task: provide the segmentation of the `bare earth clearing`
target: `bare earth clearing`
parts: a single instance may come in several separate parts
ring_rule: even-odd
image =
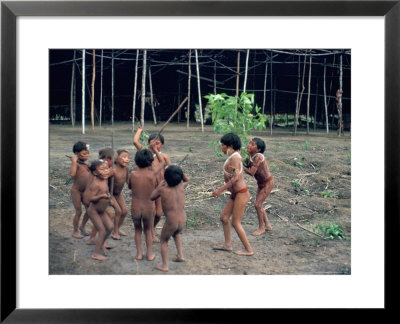
[[[256,183],[252,177],[245,175],[251,198],[242,221],[244,228],[255,253],[252,257],[240,256],[233,253],[211,250],[214,244],[223,242],[223,233],[219,215],[229,195],[224,195],[218,198],[211,198],[211,192],[223,183],[222,166],[226,157],[218,158],[207,144],[212,140],[221,138],[219,134],[214,134],[211,126],[206,126],[203,134],[199,124],[192,124],[188,130],[185,123],[168,125],[163,132],[165,143],[163,151],[169,155],[173,163],[178,163],[188,154],[181,166],[191,180],[186,192],[186,203],[187,225],[182,235],[183,249],[186,262],[176,263],[172,261],[176,254],[174,240],[170,240],[168,250],[169,274],[175,275],[260,274],[311,274],[351,274],[351,141],[348,133],[339,138],[334,130],[328,135],[322,131],[312,132],[308,137],[302,129],[295,138],[290,130],[274,129],[273,137],[268,131],[252,133],[264,139],[267,145],[265,156],[271,171],[275,178],[275,188],[264,204],[274,230],[257,237],[250,235],[257,227],[258,221],[254,206]],[[148,274],[161,275],[153,266],[161,262],[160,243],[154,243],[153,250],[156,255],[155,261],[136,261],[133,224],[129,212],[121,229],[129,234],[120,241],[108,239],[108,243],[114,248],[110,250],[108,260],[101,262],[90,259],[94,247],[86,244],[87,238],[77,239],[71,236],[74,211],[70,196],[72,182],[68,184],[70,161],[65,155],[72,155],[72,145],[79,140],[86,140],[91,146],[90,160],[96,159],[99,148],[111,145],[111,126],[96,127],[94,132],[88,127],[84,136],[79,126],[74,129],[69,125],[52,125],[50,126],[49,215],[49,274]],[[125,148],[131,153],[130,171],[133,167],[135,150],[132,144],[131,122],[115,124],[114,144],[116,149]],[[315,226],[324,223],[335,223],[343,225],[345,240],[326,239],[311,233]],[[242,245],[232,227],[233,250],[241,249]],[[131,201],[129,189],[125,186],[123,193],[129,210]],[[161,126],[148,123],[145,128],[150,133],[157,131]],[[329,189],[338,197],[324,198],[320,193]],[[164,216],[158,226],[162,227]]]

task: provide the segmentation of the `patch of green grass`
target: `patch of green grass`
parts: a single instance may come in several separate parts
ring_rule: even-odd
[[[275,164],[270,164],[269,168],[271,172],[277,172],[279,169],[277,165]]]
[[[304,165],[304,163],[300,161],[296,161],[295,163],[295,167],[296,166],[300,168],[302,168]]]
[[[185,226],[188,228],[192,228],[198,226],[200,222],[199,221],[198,213],[197,212],[193,212],[191,213],[186,213],[187,216]]]
[[[309,196],[310,192],[309,194],[309,190],[305,189],[303,191],[306,196]]]
[[[194,147],[193,146],[189,146],[188,149],[189,152],[193,152]]]
[[[300,181],[297,179],[295,179],[291,181],[292,186],[295,187],[300,187],[301,185]]]
[[[349,165],[351,165],[351,154],[352,153],[348,152],[346,154],[346,163]]]
[[[342,224],[334,222],[332,223],[322,223],[315,226],[315,232],[319,234],[324,236],[325,238],[333,240],[334,239],[339,239],[341,240],[345,238],[344,236],[344,232]]]
[[[334,198],[338,199],[338,196],[334,194],[334,192],[333,191],[328,189],[329,190],[324,190],[322,193],[321,191],[321,195],[325,198]]]
[[[302,144],[302,150],[307,151],[309,151],[311,149],[311,145],[310,142],[306,141],[306,142]]]

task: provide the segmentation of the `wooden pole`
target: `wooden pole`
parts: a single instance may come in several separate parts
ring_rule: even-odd
[[[112,72],[111,92],[112,93],[111,98],[112,102],[111,107],[111,119],[112,127],[114,127],[114,50],[112,50],[112,69],[111,74]]]
[[[112,129],[112,160],[112,164],[111,168],[114,169],[114,154],[115,156],[114,149],[114,129]],[[110,194],[111,198],[113,197],[114,185],[114,174],[111,179]]]
[[[188,93],[187,98],[188,96],[187,111],[187,128],[189,128],[190,114],[190,101],[191,83],[191,50],[189,50],[188,67]]]
[[[342,106],[342,102],[343,84],[343,77],[342,58],[342,54],[340,57],[340,61],[339,88],[339,93],[337,105],[339,117],[339,134],[337,135],[341,136],[342,134],[343,129]]]
[[[248,72],[248,68],[249,52],[249,48],[247,51],[246,60],[245,73],[244,84],[243,88],[243,92],[246,92],[247,76]]]
[[[311,87],[311,78],[312,60],[312,55],[310,55],[309,68],[308,88],[308,92],[307,107],[307,135],[309,135],[309,121],[310,105]]]
[[[82,134],[85,134],[85,51],[83,48],[82,53]]]
[[[150,92],[150,96],[152,112],[153,115],[154,125],[157,125],[157,122],[154,108],[153,95],[152,79],[151,74],[151,65],[149,65],[149,78]]]
[[[141,103],[141,126],[143,129],[144,125],[144,121],[145,103],[145,97],[146,91],[145,93],[146,87],[146,64],[147,50],[144,50],[143,53],[143,65],[142,70],[143,68],[142,74],[142,78]]]
[[[271,89],[270,96],[270,134],[272,137],[273,119],[273,84],[272,80],[273,70],[273,60],[272,53],[271,51],[270,69],[270,85]]]
[[[304,56],[303,76],[302,79],[302,90],[300,94],[298,105],[296,112],[295,123],[295,130],[294,135],[297,135],[297,126],[299,115],[300,108],[301,104],[302,96],[305,88],[304,84],[305,74],[306,63],[307,51]]]
[[[329,126],[328,109],[327,103],[326,90],[326,59],[324,59],[324,93],[324,98],[325,112],[326,128],[326,132],[328,135],[329,131]]]
[[[236,105],[235,110],[234,121],[236,124],[237,114],[237,109],[239,93],[239,82],[240,64],[240,51],[238,51],[237,58],[237,68],[236,85]]]
[[[203,117],[202,106],[202,102],[200,84],[200,77],[199,68],[198,57],[197,48],[195,51],[196,61],[197,78],[198,88],[199,104],[199,108],[201,123],[201,127],[203,133],[204,131]]]
[[[314,132],[316,131],[317,117],[317,111],[318,95],[318,80],[317,78],[316,91],[315,101],[314,118]]]
[[[266,94],[267,79],[268,69],[268,57],[267,55],[266,60],[265,74],[264,79],[264,88],[263,95],[264,93],[263,99],[262,114],[264,115],[265,110]]]
[[[135,117],[136,103],[137,85],[137,78],[139,54],[139,50],[137,48],[136,53],[135,71],[134,80],[134,86],[133,97],[132,116],[132,133],[134,133],[135,129]]]
[[[300,92],[300,79],[301,81],[300,74],[300,54],[298,57],[298,84],[297,91],[296,104],[294,117],[294,121],[295,125],[297,122],[297,118],[296,120],[298,106],[299,102]],[[296,130],[297,126],[297,124],[295,127]]]
[[[102,118],[103,100],[103,48],[101,51],[101,77],[100,94],[100,114],[99,123],[101,129]]]
[[[216,63],[214,60],[214,95],[215,95],[217,94],[216,89]]]
[[[76,50],[74,50],[72,68],[71,86],[70,99],[70,115],[72,127],[76,126],[75,125],[74,105],[74,94],[75,76],[75,64],[76,54]]]
[[[94,98],[95,80],[95,71],[96,73],[95,64],[95,49],[93,49],[93,55],[92,74],[91,93],[91,125],[93,131],[94,129]]]
[[[172,119],[180,110],[188,99],[188,97],[186,97],[181,103],[175,111],[164,124],[159,131],[157,137],[159,136],[166,126]]]

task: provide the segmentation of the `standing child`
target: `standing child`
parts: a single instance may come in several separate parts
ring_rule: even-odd
[[[162,207],[166,217],[166,220],[163,226],[161,234],[161,244],[162,266],[155,266],[155,269],[160,270],[165,272],[168,271],[167,253],[168,251],[168,242],[171,236],[174,238],[177,251],[177,255],[176,262],[183,262],[184,260],[182,249],[181,233],[185,224],[186,218],[185,212],[184,210],[185,196],[184,190],[188,184],[188,178],[183,173],[181,168],[176,165],[171,165],[165,170],[164,179],[152,193],[150,199],[155,200],[160,197],[161,199]]]
[[[92,258],[100,261],[104,261],[108,258],[100,254],[100,249],[102,249],[104,254],[108,256],[108,252],[105,246],[105,242],[107,238],[113,230],[113,223],[109,217],[105,212],[109,204],[111,197],[108,186],[107,180],[110,176],[109,167],[106,161],[102,160],[97,160],[91,163],[90,169],[94,177],[92,181],[85,191],[84,196],[85,204],[89,206],[87,212],[96,230],[99,234],[96,244],[94,253],[92,254]]]
[[[137,166],[131,173],[128,183],[128,187],[131,189],[132,195],[131,209],[135,230],[135,242],[137,250],[136,259],[139,260],[143,260],[143,254],[141,240],[142,231],[144,231],[145,235],[147,250],[147,258],[149,261],[153,260],[155,256],[152,252],[152,228],[154,224],[155,208],[155,203],[149,197],[156,186],[158,174],[164,167],[164,158],[158,151],[155,146],[156,144],[154,140],[150,142],[150,146],[160,162],[156,165],[152,165],[154,159],[152,151],[145,149],[137,150],[135,157],[135,162]]]
[[[128,234],[120,230],[121,227],[127,214],[127,210],[124,198],[122,194],[122,190],[124,186],[128,181],[128,167],[130,160],[129,151],[122,149],[117,151],[117,158],[114,165],[114,180],[113,195],[120,210],[120,213],[115,213],[114,224],[114,230],[111,236],[114,239],[119,240],[121,239],[120,235],[125,236]]]
[[[272,228],[266,213],[263,207],[263,203],[270,193],[274,185],[274,180],[263,155],[266,147],[265,143],[262,139],[255,137],[247,144],[246,149],[250,156],[247,162],[248,167],[244,167],[244,171],[248,174],[254,177],[257,181],[258,186],[256,195],[255,208],[258,216],[259,226],[257,230],[251,234],[255,236],[259,236],[267,230],[271,232]]]
[[[87,185],[90,181],[91,175],[89,168],[88,157],[89,159],[89,145],[85,142],[79,141],[74,144],[73,148],[73,152],[75,155],[71,157],[70,175],[74,180],[73,184],[70,191],[72,200],[75,210],[75,215],[73,219],[73,232],[72,236],[76,238],[83,238],[83,236],[79,233],[79,229],[84,235],[88,235],[85,227],[88,220],[87,212],[85,212],[81,225],[78,230],[79,223],[79,219],[82,213],[82,200],[83,194]]]
[[[212,196],[217,197],[221,195],[223,191],[228,189],[231,193],[231,195],[226,204],[221,214],[220,218],[223,228],[225,240],[224,244],[214,247],[215,250],[232,251],[232,247],[229,218],[232,214],[232,224],[243,245],[244,245],[245,250],[241,251],[235,251],[236,254],[249,256],[254,254],[251,246],[247,239],[246,234],[241,224],[241,220],[243,216],[246,205],[251,198],[244,180],[242,158],[240,154],[241,142],[240,138],[235,133],[228,133],[221,138],[221,151],[229,156],[225,162],[223,168],[225,184],[214,191]]]
[[[160,153],[163,157],[165,162],[163,163],[167,166],[171,165],[170,157],[166,154],[161,152],[161,150],[164,144],[164,137],[160,134],[152,133],[148,139],[148,143],[153,140],[156,140],[156,144],[155,147]],[[156,226],[160,220],[163,212],[160,199],[157,199],[155,203],[156,203],[156,214],[154,220],[154,224],[152,230],[153,242],[159,242],[156,231]],[[134,136],[133,141],[134,146],[139,150],[143,149],[143,146],[139,143],[140,136],[143,131],[142,127],[138,127],[137,131]],[[164,178],[164,167],[159,174],[157,180],[157,184],[161,182]],[[154,159],[153,166],[159,163],[158,159]],[[152,152],[154,157],[156,156],[154,151],[150,146],[149,148]]]

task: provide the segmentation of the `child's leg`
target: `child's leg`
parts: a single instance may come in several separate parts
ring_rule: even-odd
[[[155,256],[152,252],[152,240],[153,242],[152,230],[154,222],[154,211],[150,211],[152,212],[144,213],[143,216],[143,228],[145,235],[147,251],[147,259],[150,261],[154,260]]]
[[[141,243],[142,227],[142,219],[141,214],[132,211],[132,219],[134,224],[135,232],[135,243],[137,251],[136,258],[138,260],[142,260],[143,258],[143,252]]]
[[[114,229],[112,235],[111,235],[113,239],[119,240],[121,239],[119,233],[118,234],[119,229],[119,225],[121,214],[121,208],[115,197],[113,197],[111,201],[111,206],[113,207],[115,212],[115,216],[113,220],[114,222]]]
[[[184,258],[182,248],[182,243],[181,236],[180,232],[177,233],[173,235],[173,236],[175,243],[177,251],[177,258],[173,261],[178,262],[183,262],[184,260]]]
[[[255,207],[257,214],[259,222],[259,226],[257,230],[251,234],[255,235],[253,236],[258,236],[265,232],[267,229],[267,231],[271,231],[272,229],[265,210],[263,207],[263,203],[268,196],[272,189],[272,184],[271,186],[268,182],[267,185],[263,188],[260,190],[258,187],[256,196]]]
[[[73,220],[73,232],[72,236],[76,238],[83,238],[83,237],[79,232],[78,228],[79,224],[79,219],[82,213],[81,198],[81,194],[77,189],[73,188],[71,188],[71,196],[74,208],[75,208],[75,214]]]
[[[117,201],[121,209],[121,215],[120,220],[118,224],[118,232],[116,231],[119,235],[126,236],[128,235],[120,229],[122,225],[127,214],[127,210],[124,199],[122,194],[118,197]]]
[[[108,252],[105,245],[105,242],[108,237],[113,230],[114,226],[112,220],[111,220],[106,212],[105,212],[100,215],[102,219],[103,224],[105,228],[105,234],[101,245],[104,253],[106,256],[108,253]],[[100,235],[99,238],[100,240]]]
[[[223,227],[225,241],[223,245],[214,246],[213,249],[217,250],[232,251],[232,246],[230,228],[230,223],[229,219],[231,214],[232,214],[232,209],[234,205],[234,201],[232,199],[228,199],[228,200],[222,212],[221,211],[220,219],[222,223]]]
[[[246,234],[241,224],[241,220],[243,216],[245,209],[246,205],[250,198],[250,194],[247,192],[243,193],[237,193],[234,203],[233,210],[232,220],[232,224],[240,239],[245,248],[245,251],[237,251],[234,253],[241,255],[253,255],[254,253],[247,238]]]
[[[79,229],[83,235],[88,236],[91,234],[87,231],[86,226],[87,223],[89,219],[89,217],[87,213],[87,211],[85,211],[85,213],[83,217],[81,225],[80,225]]]
[[[90,206],[88,209],[88,213],[91,220],[94,226],[99,234],[99,238],[96,242],[95,250],[93,254],[92,253],[92,258],[98,260],[102,261],[107,259],[107,258],[100,254],[100,250],[102,247],[102,239],[104,238],[106,229],[105,229],[102,218],[100,216],[94,207]]]
[[[156,213],[154,219],[154,225],[152,228],[153,243],[154,242],[160,242],[160,240],[157,236],[156,226],[160,220],[163,212],[161,202],[161,198],[157,198],[155,202],[156,208]]]
[[[158,265],[154,267],[155,269],[166,272],[168,271],[168,242],[171,236],[172,232],[169,224],[166,222],[163,227],[161,234],[161,247],[162,265]]]

